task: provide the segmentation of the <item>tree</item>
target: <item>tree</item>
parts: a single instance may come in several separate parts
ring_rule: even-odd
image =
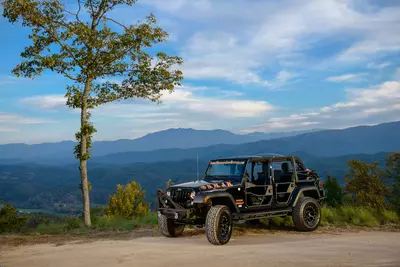
[[[349,168],[349,173],[345,175],[345,179],[348,183],[346,186],[346,191],[354,196],[357,204],[358,203],[361,205],[368,206],[379,210],[384,208],[385,202],[385,198],[388,192],[388,186],[383,183],[384,177],[384,172],[379,169],[379,163],[375,162],[372,164],[368,164],[364,162],[357,160],[351,160],[348,162]]]
[[[324,183],[324,188],[326,189],[327,195],[325,201],[329,206],[336,207],[337,205],[341,205],[343,202],[343,193],[338,181],[336,177],[334,177],[328,176],[325,182]]]
[[[396,211],[400,214],[400,152],[395,152],[388,155],[386,163],[387,169],[387,178],[389,178],[389,180],[392,186],[390,197],[390,204],[394,207]]]
[[[66,89],[67,106],[80,109],[80,130],[75,134],[78,144],[75,148],[74,153],[79,161],[84,221],[86,226],[91,226],[87,165],[87,161],[90,157],[89,151],[91,147],[92,136],[96,131],[90,120],[91,110],[98,106],[109,102],[137,98],[147,99],[153,102],[159,102],[164,91],[172,92],[183,78],[181,70],[173,69],[182,63],[182,58],[175,56],[169,56],[163,52],[159,52],[152,56],[150,52],[145,52],[154,44],[163,42],[168,38],[168,33],[156,26],[156,19],[151,13],[145,22],[139,22],[135,25],[124,25],[111,17],[111,12],[118,6],[124,5],[132,6],[137,0],[89,0],[83,1],[77,0],[75,7],[76,11],[68,11],[61,0],[3,0],[3,15],[12,23],[21,22],[22,26],[31,28],[32,32],[29,37],[32,42],[21,54],[23,61],[12,70],[15,75],[33,78],[48,70],[59,74],[70,80],[71,84]],[[120,77],[121,82],[110,81],[114,77]]]
[[[105,211],[106,215],[113,216],[119,216],[127,219],[131,219],[137,216],[145,215],[150,211],[149,204],[145,200],[145,191],[141,187],[136,181],[132,181],[132,182],[124,186],[117,184],[117,192],[111,196],[109,202],[106,207]]]

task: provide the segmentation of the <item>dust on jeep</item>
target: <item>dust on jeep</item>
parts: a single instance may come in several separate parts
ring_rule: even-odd
[[[174,185],[168,188],[165,192],[161,189],[157,190],[158,204],[158,221],[160,233],[168,237],[176,237],[181,235],[186,225],[194,225],[205,228],[207,238],[210,243],[216,245],[223,245],[229,242],[232,232],[233,223],[272,217],[277,216],[292,216],[293,223],[298,230],[305,231],[311,231],[317,228],[321,219],[321,211],[320,204],[325,195],[321,179],[316,172],[305,167],[300,158],[293,156],[273,155],[265,156],[249,156],[214,159],[210,161],[203,178],[196,181]]]

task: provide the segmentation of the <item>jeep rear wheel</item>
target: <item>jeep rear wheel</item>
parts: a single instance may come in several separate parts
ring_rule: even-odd
[[[230,211],[228,207],[223,205],[217,205],[211,207],[207,214],[205,226],[206,235],[208,240],[211,244],[218,245],[223,245],[229,242],[232,232],[232,216]]]
[[[292,216],[293,222],[296,228],[301,231],[311,231],[315,230],[319,226],[321,219],[321,208],[318,202],[314,198],[306,197],[301,197],[295,207]]]
[[[185,225],[176,224],[173,219],[168,219],[165,215],[161,214],[159,214],[158,218],[158,222],[159,230],[164,236],[169,237],[177,237],[181,235],[182,235],[183,231],[184,231]]]

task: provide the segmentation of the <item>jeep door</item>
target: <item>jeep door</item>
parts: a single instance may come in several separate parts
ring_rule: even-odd
[[[294,159],[290,158],[273,158],[271,164],[271,171],[273,179],[275,200],[276,204],[281,205],[287,205],[293,192],[295,188],[296,178],[296,173],[294,169]]]
[[[246,170],[249,176],[248,180],[245,184],[245,203],[248,208],[254,208],[263,207],[271,205],[272,200],[273,196],[273,187],[271,181],[268,161],[262,162],[250,162],[249,160]]]

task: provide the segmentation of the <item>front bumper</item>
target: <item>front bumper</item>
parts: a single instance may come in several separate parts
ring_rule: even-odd
[[[159,216],[161,214],[166,216],[167,218],[177,220],[185,220],[189,211],[172,200],[172,198],[165,194],[162,190],[158,190],[157,192],[157,196],[159,205],[158,212]]]
[[[169,219],[177,220],[181,221],[187,219],[187,211],[186,209],[182,209],[164,208],[159,208],[158,211],[159,216],[161,214],[165,216]]]

